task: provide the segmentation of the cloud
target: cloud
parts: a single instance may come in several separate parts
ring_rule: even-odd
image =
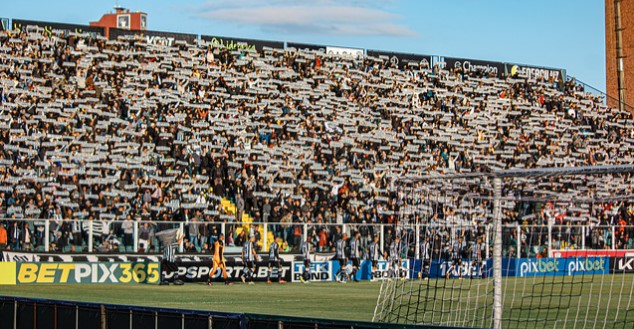
[[[300,34],[355,35],[390,36],[415,36],[416,33],[404,25],[395,23],[401,18],[397,15],[389,12],[382,8],[386,2],[370,1],[363,2],[352,0],[335,1],[327,0],[301,1],[277,0],[260,1],[246,0],[211,2],[197,9],[195,16],[206,19],[229,22],[241,26],[256,26],[265,31]]]

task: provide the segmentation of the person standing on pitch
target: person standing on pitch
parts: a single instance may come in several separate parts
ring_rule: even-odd
[[[244,265],[243,272],[240,276],[243,283],[246,283],[247,279],[249,284],[254,284],[253,280],[256,268],[255,262],[257,259],[257,254],[254,247],[255,235],[251,234],[248,240],[244,243],[242,251],[242,257]]]
[[[303,259],[304,267],[303,273],[302,274],[300,278],[300,281],[304,283],[308,283],[311,279],[310,262],[310,249],[311,245],[308,241],[304,241],[301,247],[301,251]]]
[[[462,244],[462,236],[458,240],[451,245],[450,253],[451,257],[451,264],[446,273],[445,279],[449,279],[452,272],[457,270],[460,281],[463,279],[462,274],[462,253],[463,249]]]
[[[185,283],[179,279],[178,272],[178,267],[175,262],[176,260],[176,251],[181,244],[183,240],[184,235],[179,231],[176,232],[176,241],[166,245],[163,251],[163,256],[161,262],[161,273],[165,270],[166,274],[174,273],[174,285],[182,285]],[[160,285],[169,285],[165,277],[161,275],[161,280]]]
[[[273,272],[273,268],[277,270],[277,278],[279,283],[282,284],[286,282],[286,281],[282,279],[282,268],[281,259],[279,253],[279,245],[277,241],[279,238],[275,236],[273,242],[269,245],[269,250],[268,271],[267,284],[272,284],[271,277]]]
[[[432,246],[429,235],[426,235],[425,240],[420,247],[420,259],[421,257],[423,267],[421,273],[423,279],[428,280],[429,278],[431,262],[431,256]]]
[[[475,273],[476,278],[479,276],[485,278],[486,276],[484,268],[484,264],[482,255],[484,246],[482,242],[482,238],[478,237],[476,242],[472,245],[471,256],[472,266],[470,278],[472,280]]]
[[[371,272],[372,281],[376,281],[377,278],[374,277],[374,274],[377,273],[378,267],[378,262],[380,258],[379,241],[379,236],[377,235],[373,237],[373,241],[370,243],[368,248],[367,259],[371,261],[371,265],[372,273]]]
[[[396,236],[392,243],[390,244],[389,251],[389,261],[391,274],[390,277],[396,278],[400,278],[400,267],[401,263],[400,246],[400,237]]]
[[[360,256],[359,243],[360,243],[359,239],[360,235],[358,231],[352,234],[352,237],[349,242],[349,246],[350,258],[352,262],[352,271],[350,275],[351,279],[355,282],[359,282],[360,281],[356,278],[356,274],[360,267]]]
[[[226,264],[224,254],[224,247],[225,249],[224,240],[224,234],[220,233],[217,240],[215,241],[213,246],[214,250],[213,263],[212,269],[209,274],[208,283],[209,286],[212,286],[213,276],[216,272],[219,267],[222,271],[222,274],[225,281],[225,285],[229,285],[232,283],[228,279],[226,268]]]
[[[347,279],[348,275],[346,268],[347,263],[346,252],[345,247],[346,249],[346,242],[348,237],[345,232],[340,239],[336,241],[335,246],[336,250],[335,251],[335,258],[339,263],[340,267],[335,276],[335,277],[338,282],[345,283]]]

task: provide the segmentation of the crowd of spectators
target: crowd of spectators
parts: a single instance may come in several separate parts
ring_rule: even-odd
[[[397,222],[485,226],[493,204],[485,198],[465,198],[469,195],[493,196],[489,182],[466,182],[463,190],[448,182],[437,185],[411,179],[422,175],[481,172],[499,169],[631,164],[634,129],[631,113],[607,107],[599,96],[587,94],[573,82],[548,81],[538,77],[499,77],[456,69],[411,66],[403,71],[381,58],[355,58],[296,49],[230,50],[201,41],[194,44],[153,45],[143,38],[129,36],[114,40],[85,35],[73,35],[32,27],[19,31],[0,31],[0,216],[7,219],[8,244],[16,250],[43,245],[44,219],[52,219],[50,240],[56,249],[85,248],[89,226],[103,250],[131,248],[134,221],[139,221],[139,242],[143,251],[157,248],[153,233],[186,221],[189,251],[205,251],[220,231],[220,223],[233,223],[245,212],[284,240],[286,250],[298,249],[305,223],[310,223],[307,235],[318,251],[330,250],[342,227],[325,224],[389,224],[390,236],[398,233]],[[516,180],[505,185],[504,196],[542,198],[536,202],[504,201],[504,222],[535,225],[588,223],[623,227],[632,224],[632,207],[627,201],[550,203],[542,200],[585,196],[590,198],[631,193],[631,174],[553,178],[540,181]],[[618,230],[617,241],[611,241],[607,229],[587,230],[592,246],[632,246],[630,230]],[[229,244],[238,244],[248,234],[261,235],[262,226],[252,225],[247,233],[237,225],[227,225]],[[579,245],[580,230],[570,228],[553,237],[559,245]],[[526,227],[518,238],[532,246],[545,245],[544,236]],[[220,203],[226,197],[236,205],[237,214],[228,214]],[[451,202],[437,198],[448,183],[452,189]],[[365,242],[377,232],[375,225],[361,228]],[[22,218],[37,219],[30,224],[10,220]]]

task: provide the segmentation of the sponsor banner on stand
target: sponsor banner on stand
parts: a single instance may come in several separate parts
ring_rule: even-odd
[[[276,49],[284,49],[284,43],[277,41],[261,40],[236,38],[215,36],[204,35],[200,37],[203,40],[211,43],[216,46],[220,46],[225,48],[229,50],[250,50],[261,51],[265,47]]]
[[[429,68],[431,63],[431,56],[427,55],[412,54],[392,52],[381,51],[373,50],[367,50],[367,56],[376,57],[381,58],[384,62],[395,65],[400,69],[413,68]]]
[[[566,77],[565,70],[561,69],[534,66],[517,64],[509,63],[505,63],[505,71],[507,76],[516,77],[521,77],[531,79],[543,79],[547,81],[551,80],[560,83],[564,82]]]
[[[553,256],[556,258],[584,257],[634,257],[634,250],[630,249],[612,250],[606,250],[603,249],[599,250],[553,250]]]
[[[159,275],[159,263],[50,263],[39,263],[28,262],[24,263],[16,263],[16,284],[42,284],[46,283],[67,284],[92,284],[96,283],[103,284],[126,283],[158,283],[160,278]]]
[[[492,75],[494,74],[498,77],[504,76],[505,70],[505,64],[501,62],[497,62],[481,60],[448,57],[436,56],[432,56],[432,66],[438,65],[446,70],[454,70],[459,69],[465,73],[471,73]]]
[[[468,259],[463,259],[461,263],[456,265],[450,260],[446,260],[432,260],[429,266],[427,277],[432,278],[445,278],[449,271],[449,278],[456,278],[460,277],[467,278],[484,278],[492,276],[492,269],[493,259],[487,259],[481,264],[477,264]],[[422,260],[413,260],[412,278],[418,278],[422,277],[424,269]]]
[[[349,48],[339,47],[327,46],[326,49],[326,53],[330,55],[339,55],[340,57],[347,58],[362,58],[364,55],[364,51],[363,49],[355,48]]]
[[[212,266],[211,258],[208,262],[177,262],[179,279],[185,282],[207,282]],[[230,281],[239,281],[245,265],[240,261],[232,261],[226,260],[226,266],[227,276]],[[254,276],[254,281],[259,282],[263,282],[267,280],[268,272],[268,262],[256,262],[256,270]],[[291,262],[282,261],[281,278],[287,281],[290,281],[291,266]],[[222,276],[222,272],[219,268],[213,275],[214,281],[221,282],[225,280]],[[167,281],[173,281],[176,273],[172,272],[168,273],[162,269],[162,273]],[[272,278],[275,282],[276,277]]]
[[[610,273],[634,273],[634,257],[616,257],[614,258],[610,258]]]
[[[609,261],[609,257],[591,257],[587,258],[539,258],[525,258],[515,260],[515,276],[524,277],[547,276],[566,276],[585,275],[608,274],[610,269]]]
[[[28,26],[37,26],[43,28],[45,33],[51,36],[54,30],[58,30],[62,31],[66,33],[74,33],[81,34],[86,33],[97,36],[104,36],[104,29],[101,27],[95,27],[91,26],[83,25],[60,23],[48,22],[36,21],[17,19],[12,19],[12,24],[13,30],[22,31]]]
[[[362,280],[382,279],[386,279],[393,276],[392,274],[394,269],[390,268],[390,262],[383,260],[378,261],[376,269],[372,269],[372,262],[369,260],[364,260],[361,265],[361,270],[357,274],[357,279]],[[410,261],[406,259],[402,260],[400,268],[398,270],[398,278],[410,278]]]
[[[321,282],[333,281],[336,271],[333,264],[337,262],[329,261],[311,261],[310,266],[310,281]],[[292,264],[291,282],[301,282],[300,278],[304,271],[305,267],[303,261],[294,261]]]
[[[0,262],[0,285],[15,285],[16,283],[16,271],[17,263],[15,262]]]
[[[378,261],[376,270],[372,268],[372,262],[369,260],[362,260],[359,269],[356,274],[356,279],[361,280],[383,279],[394,276],[392,274],[395,269],[391,268],[389,261],[382,260]],[[410,278],[410,261],[406,259],[401,261],[401,265],[398,269],[398,278]],[[333,261],[331,262],[333,274],[336,274],[339,270],[341,268],[338,261]],[[346,265],[346,269],[348,273],[352,273],[352,261],[348,261]],[[332,280],[335,280],[334,275]]]
[[[521,277],[544,276],[563,276],[608,274],[611,268],[609,263],[610,259],[606,257],[592,257],[588,258],[571,258],[565,259],[547,258],[535,259],[537,258],[526,259],[506,258],[502,259],[502,275],[505,277],[517,276]],[[492,277],[493,273],[493,259],[489,258],[482,264],[475,264],[469,259],[463,259],[459,266],[453,265],[451,260],[433,260],[430,265],[429,274],[429,278],[444,278],[449,270],[450,272],[450,278],[460,277],[467,278],[481,278]],[[411,277],[418,278],[422,271],[422,260],[414,260],[412,266]],[[634,268],[634,258],[630,265]]]
[[[57,253],[34,252],[1,251],[3,261],[26,262],[157,262],[161,260],[161,254],[133,253]],[[211,262],[213,255],[209,254],[198,253],[196,254],[177,254],[177,259],[183,262],[195,262],[206,261]],[[334,253],[321,253],[313,255],[313,261],[326,261],[332,259]],[[282,261],[291,262],[300,254],[281,254]],[[233,254],[225,253],[226,260],[239,261],[240,257],[238,253]],[[268,260],[268,255],[260,255],[264,260]]]
[[[10,30],[11,28],[10,23],[8,18],[0,18],[0,31]]]
[[[300,43],[288,42],[287,44],[287,48],[294,48],[298,50],[309,50],[321,52],[326,53],[326,50],[327,46],[320,45],[306,44]]]
[[[329,252],[331,253],[315,253],[311,255],[312,257],[312,261],[324,262],[327,261],[331,260],[334,258],[335,254],[334,252]],[[302,256],[300,255],[299,255],[297,256]]]
[[[164,32],[160,31],[142,31],[121,29],[111,28],[109,34],[110,39],[115,40],[120,36],[135,36],[144,40],[147,44],[165,46],[173,46],[175,41],[184,41],[191,44],[197,39],[197,35],[193,34]]]
[[[49,253],[27,252],[2,251],[4,261],[25,262],[64,262],[68,263],[79,262],[159,262],[162,256],[158,254],[122,254],[114,253],[108,254],[68,253]],[[198,258],[202,256],[209,259],[212,255],[201,255],[194,258]]]

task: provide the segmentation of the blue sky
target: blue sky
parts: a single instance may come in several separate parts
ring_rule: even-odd
[[[119,0],[118,4],[134,11],[139,10],[148,13],[148,28],[154,30],[322,44],[490,60],[564,68],[573,76],[601,90],[605,91],[605,46],[604,1],[597,0],[200,0],[168,1],[164,0]],[[0,17],[14,18],[83,24],[98,20],[102,14],[111,11],[116,1],[44,0],[3,2]]]

